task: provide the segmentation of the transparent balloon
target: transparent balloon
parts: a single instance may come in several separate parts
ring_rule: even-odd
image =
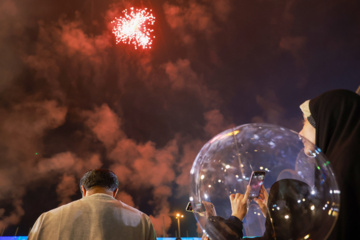
[[[337,219],[340,203],[340,192],[334,175],[329,162],[319,149],[303,137],[299,137],[298,133],[282,127],[268,124],[246,124],[225,131],[219,134],[206,143],[196,157],[191,170],[191,182],[190,199],[195,217],[205,234],[209,216],[216,215],[226,219],[232,215],[229,195],[235,193],[244,194],[254,171],[260,171],[265,173],[259,184],[264,186],[268,194],[267,209],[262,212],[259,206],[253,199],[248,201],[248,211],[243,221],[243,231],[244,237],[261,237],[267,239],[325,239],[331,231]]]

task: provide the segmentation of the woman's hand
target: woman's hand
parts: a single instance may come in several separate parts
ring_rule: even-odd
[[[268,194],[264,186],[262,185],[260,192],[259,197],[254,199],[254,200],[259,206],[264,217],[266,217],[267,209]]]
[[[249,194],[250,190],[250,186],[247,186],[247,188],[245,194],[235,193],[237,194],[231,194],[229,198],[230,198],[232,212],[232,216],[234,216],[238,218],[238,219],[242,221],[247,213],[248,206],[247,208]]]
[[[207,234],[203,233],[202,238],[202,240],[209,240],[209,238],[205,235]]]
[[[216,216],[216,211],[214,206],[211,202],[203,201],[201,202],[203,203],[205,210],[206,218],[210,217],[211,216]]]

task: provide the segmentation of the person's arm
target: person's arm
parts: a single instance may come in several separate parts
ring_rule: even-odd
[[[146,216],[147,228],[147,232],[146,236],[147,234],[146,240],[156,240],[157,238],[155,230],[152,223],[150,219],[147,215],[143,214]]]
[[[242,239],[243,235],[243,231],[242,233],[243,227],[243,221],[238,218],[234,216],[230,216],[229,218],[225,220],[226,225],[238,236],[236,239]]]
[[[230,198],[232,212],[232,216],[238,218],[241,222],[247,213],[247,207],[250,190],[250,186],[248,184],[245,194],[235,193],[237,194],[231,194],[229,198]]]
[[[206,218],[210,217],[211,216],[215,216],[217,215],[216,212],[214,205],[210,202],[204,201],[201,202],[203,203],[205,210],[205,214]]]
[[[242,231],[243,227],[242,222],[237,217],[231,216],[230,218],[226,219],[223,218],[219,216],[213,216],[209,217],[205,227],[206,232],[209,237],[210,240],[218,239],[219,240],[238,240],[242,239],[243,235]],[[206,239],[206,236],[203,236],[203,239]]]
[[[267,208],[268,194],[264,186],[262,185],[259,197],[254,199],[254,200],[259,206],[261,210],[264,217],[266,217],[267,212]]]
[[[247,210],[248,199],[250,191],[250,187],[248,185],[245,194],[239,194],[241,193],[233,194],[229,195],[231,206],[232,212],[232,216],[225,220],[224,218],[217,216],[212,216],[208,218],[208,221],[205,227],[207,233],[210,237],[210,239],[216,239],[237,240],[242,239],[243,235],[242,231],[243,229],[243,225],[242,221],[246,214]]]
[[[209,240],[209,238],[205,235],[207,234],[203,233],[202,238],[201,240]]]
[[[201,202],[203,203],[205,210],[205,216],[207,220],[209,217],[216,216],[216,211],[214,206],[211,202],[203,201]],[[203,233],[202,238],[202,240],[210,240],[205,233]]]
[[[40,235],[42,228],[43,222],[45,217],[45,213],[44,213],[40,215],[31,229],[30,234],[29,232],[28,240],[35,240],[40,239]]]

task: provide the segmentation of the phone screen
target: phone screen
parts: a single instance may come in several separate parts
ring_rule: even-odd
[[[189,212],[193,212],[194,210],[192,206],[191,202],[188,202],[188,203],[185,210]],[[204,212],[205,210],[204,206],[203,204],[199,204],[198,209],[194,212]]]
[[[256,198],[258,197],[260,193],[261,187],[263,184],[265,173],[265,171],[254,171],[251,176],[250,185],[251,188],[249,196],[250,199]]]
[[[191,203],[192,202],[188,202],[188,203],[185,210],[189,212],[192,212],[193,211]]]

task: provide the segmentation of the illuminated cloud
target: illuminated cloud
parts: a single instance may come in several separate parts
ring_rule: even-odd
[[[75,177],[71,175],[67,175],[66,172],[63,176],[56,189],[56,191],[60,201],[60,205],[66,204],[70,202],[71,202],[71,196],[73,196],[75,194],[79,187],[79,185],[76,181]]]
[[[206,121],[206,125],[204,126],[204,130],[208,135],[208,136],[212,137],[229,128],[234,127],[234,125],[232,124],[226,123],[226,121],[223,115],[220,111],[219,109],[215,109],[204,113],[204,116]]]
[[[24,212],[22,208],[22,199],[26,193],[28,185],[40,177],[33,168],[38,160],[37,153],[43,149],[42,138],[48,130],[54,129],[63,124],[67,112],[67,108],[59,105],[56,101],[37,101],[29,99],[28,101],[19,104],[15,104],[9,108],[0,110],[2,118],[0,118],[0,126],[1,138],[0,142],[2,159],[7,161],[0,161],[0,184],[1,190],[0,197],[0,201],[12,201],[13,211],[5,213],[6,215],[3,220],[0,220],[0,225],[5,227],[9,224],[17,224]]]
[[[219,30],[219,24],[217,24],[218,21],[222,22],[226,21],[230,12],[230,2],[226,0],[213,1],[207,2],[200,2],[193,0],[189,1],[189,2],[176,5],[172,3],[165,2],[163,6],[167,21],[170,27],[175,30],[185,44],[194,44],[195,38],[194,36],[199,33],[204,34],[208,39],[212,37],[214,33]]]
[[[171,84],[172,89],[176,91],[184,91],[189,92],[193,95],[197,97],[201,102],[204,107],[214,107],[219,104],[220,100],[216,91],[210,89],[206,84],[205,80],[198,76],[191,67],[191,62],[187,59],[178,59],[175,63],[169,62],[163,65],[163,66]]]

